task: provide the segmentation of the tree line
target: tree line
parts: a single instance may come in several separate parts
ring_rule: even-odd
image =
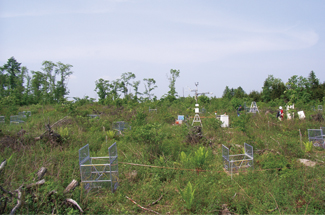
[[[316,76],[314,71],[311,71],[308,77],[299,76],[295,75],[288,79],[288,80],[285,84],[281,79],[277,78],[276,79],[273,75],[269,75],[264,82],[261,92],[253,91],[248,94],[240,87],[236,89],[232,88],[230,89],[227,85],[223,93],[222,98],[230,99],[235,98],[250,98],[256,102],[260,101],[267,102],[274,101],[280,99],[284,100],[286,102],[296,103],[298,100],[303,103],[308,103],[314,100],[321,102],[323,102],[325,98],[325,82],[321,83],[319,79]]]
[[[51,61],[44,61],[42,64],[42,71],[29,71],[26,67],[21,65],[13,56],[0,68],[0,103],[11,105],[25,105],[42,103],[45,104],[50,104],[62,102],[65,100],[65,96],[69,94],[67,87],[67,79],[73,72],[71,71],[72,65],[60,62],[54,63]]]
[[[67,86],[67,80],[69,76],[73,74],[72,65],[60,62],[54,63],[51,61],[43,61],[41,71],[30,71],[20,63],[12,56],[0,69],[0,105],[19,105],[42,104],[49,104],[62,103],[66,101],[66,97],[69,93]],[[227,87],[223,92],[222,98],[230,100],[234,98],[247,98],[257,102],[261,101],[266,102],[281,100],[288,102],[296,103],[298,100],[303,103],[308,103],[311,101],[316,101],[323,102],[325,95],[325,82],[321,83],[312,70],[307,78],[294,75],[285,83],[280,79],[270,75],[265,80],[261,91],[252,91],[248,95],[240,85],[237,89]],[[120,104],[130,101],[135,102],[152,101],[156,101],[157,99],[153,92],[157,87],[156,82],[153,78],[144,78],[143,83],[145,88],[144,92],[140,92],[139,87],[142,81],[136,80],[136,74],[129,72],[121,74],[121,78],[114,80],[105,80],[101,78],[95,81],[95,91],[97,92],[99,104]],[[172,102],[178,98],[176,90],[176,80],[180,75],[180,70],[171,69],[168,77],[169,85],[169,90],[160,100],[166,99]],[[83,100],[77,97],[73,97],[77,101]],[[94,101],[87,96],[84,99]],[[133,93],[129,92],[132,87]]]

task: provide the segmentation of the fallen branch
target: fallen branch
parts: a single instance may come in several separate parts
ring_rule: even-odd
[[[41,167],[39,171],[37,173],[38,180],[41,180],[47,171],[48,170],[44,167]]]
[[[162,199],[163,195],[161,195],[160,198],[159,198],[155,201],[148,205],[147,204],[148,207],[155,204]]]
[[[279,207],[276,200],[272,194],[271,192],[268,193],[271,195],[275,202],[277,207],[276,207],[278,210],[280,215],[281,213]]]
[[[9,195],[18,199],[20,199],[20,198],[11,192],[6,190],[0,185],[0,190],[5,193],[9,194]]]
[[[78,208],[81,213],[83,213],[84,212],[77,202],[75,200],[68,198],[65,200],[69,203],[70,203]]]
[[[10,215],[11,215],[15,214],[16,210],[20,207],[22,203],[21,199],[22,195],[22,189],[23,185],[21,186],[16,190],[18,193],[17,205],[14,207],[10,213]]]
[[[31,188],[35,186],[41,185],[45,183],[45,179],[43,179],[39,181],[38,182],[27,185],[26,188]]]
[[[5,167],[7,163],[6,158],[0,165],[0,172],[1,172],[3,168],[4,170],[4,166]]]
[[[65,117],[59,120],[50,126],[49,123],[47,126],[46,124],[47,130],[46,131],[42,133],[39,137],[34,138],[35,140],[36,141],[42,139],[42,138],[45,133],[50,131],[52,127],[56,125],[58,123],[62,121],[68,117],[69,116],[65,116]]]
[[[73,179],[71,183],[68,185],[64,191],[64,193],[67,193],[74,189],[78,184],[78,181],[74,179]]]
[[[128,199],[142,209],[146,211],[153,212],[151,213],[159,214],[159,213],[150,209],[146,208],[143,207],[130,198],[126,196],[127,200]]]

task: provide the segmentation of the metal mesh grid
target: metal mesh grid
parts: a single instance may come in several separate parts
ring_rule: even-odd
[[[18,115],[24,118],[31,116],[31,111],[21,111],[23,112],[19,112]]]
[[[131,129],[131,125],[130,127],[127,122],[121,121],[117,121],[119,122],[114,122],[112,126],[113,128],[114,129],[120,131],[122,131],[126,129]]]
[[[240,172],[238,171],[241,169],[253,169],[253,162],[254,158],[253,151],[253,147],[248,144],[244,143],[245,154],[231,155],[229,155],[229,150],[226,146],[222,145],[222,153],[224,168],[229,172],[230,172],[232,178],[232,173]]]
[[[318,105],[318,111],[323,111],[323,106],[322,105]]]
[[[22,116],[18,115],[13,115],[15,116],[10,116],[10,124],[15,124],[24,123],[23,119],[22,121]]]
[[[324,138],[325,134],[325,127],[320,127],[320,128],[322,131],[322,135]]]
[[[81,182],[85,184],[85,189],[98,188],[106,188],[110,187],[113,193],[115,191],[118,185],[118,159],[116,143],[108,148],[109,157],[90,157],[89,150],[89,143],[83,147],[79,149],[79,162],[81,178]]]
[[[5,116],[0,116],[0,124],[4,124],[5,122]]]
[[[100,118],[100,115],[92,114],[88,114],[88,117],[93,118],[97,118],[95,117]]]
[[[323,146],[321,147],[325,148],[324,143],[324,138],[322,129],[308,129],[308,137],[309,141],[313,142],[313,145],[316,146]]]
[[[117,147],[115,142],[114,144],[109,147],[108,152],[109,150],[110,168],[111,173],[110,175],[111,183],[111,188],[113,193],[117,188],[118,184],[118,160]]]

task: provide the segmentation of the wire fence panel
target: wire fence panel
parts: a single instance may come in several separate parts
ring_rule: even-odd
[[[112,126],[113,128],[114,129],[120,131],[120,132],[126,129],[131,129],[131,125],[130,127],[127,122],[121,121],[117,121],[119,122],[114,122]]]
[[[322,146],[324,149],[324,138],[322,129],[308,129],[308,137],[309,141],[313,142],[313,145],[316,146]]]
[[[22,116],[18,115],[13,115],[15,116],[10,116],[10,124],[15,124],[24,123],[23,119],[22,121]]]
[[[245,154],[252,158],[254,157],[253,152],[253,147],[250,145],[246,143],[244,143]]]
[[[110,177],[111,181],[111,185],[112,193],[113,191],[114,193],[118,186],[118,177],[119,179],[118,172],[118,160],[117,147],[115,142],[114,144],[109,147],[108,152],[109,150],[110,168],[111,173]]]
[[[320,127],[320,128],[322,131],[322,135],[324,138],[325,134],[325,127]]]
[[[323,111],[323,106],[322,105],[318,105],[318,111]]]
[[[229,171],[229,150],[226,146],[222,145],[222,155],[224,168]]]
[[[31,111],[23,111],[21,112],[20,112],[17,114],[23,118],[25,118],[31,116]]]

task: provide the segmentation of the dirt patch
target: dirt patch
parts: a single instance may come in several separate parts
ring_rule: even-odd
[[[314,115],[311,115],[312,120],[320,122],[323,122],[324,120],[322,113],[318,113]]]
[[[17,136],[12,136],[6,135],[0,138],[0,151],[4,151],[6,147],[7,148],[13,148],[11,149],[20,151],[18,150],[25,148],[25,147],[22,142]]]

